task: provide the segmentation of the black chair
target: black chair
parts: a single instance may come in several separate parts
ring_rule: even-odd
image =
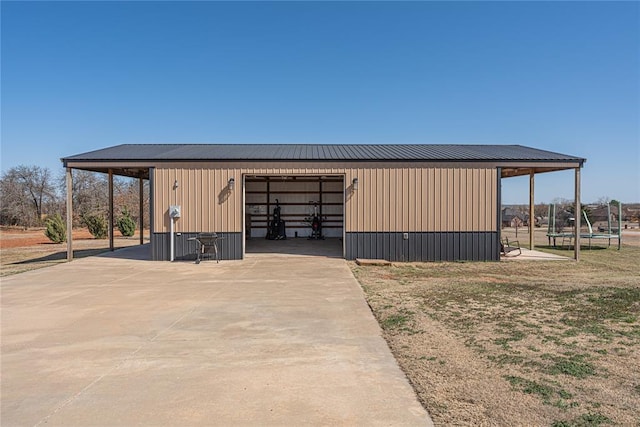
[[[195,240],[198,244],[197,253],[196,264],[199,264],[203,259],[207,258],[211,259],[214,254],[217,263],[219,263],[219,251],[217,242],[223,238],[219,236],[214,232],[212,233],[198,233],[197,237],[188,240]]]
[[[509,241],[509,239],[505,237],[502,241],[500,245],[501,252],[506,256],[511,252],[518,251],[518,254],[513,255],[516,256],[521,255],[521,251],[520,244],[518,240],[515,240]]]

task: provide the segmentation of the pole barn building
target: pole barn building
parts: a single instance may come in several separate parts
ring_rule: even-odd
[[[391,261],[500,260],[501,178],[530,175],[530,201],[533,202],[534,174],[571,169],[575,169],[576,211],[580,211],[580,170],[586,159],[517,145],[348,145],[264,144],[256,145],[206,144],[143,144],[115,146],[61,159],[67,169],[68,213],[72,212],[72,189],[73,168],[110,174],[110,225],[113,225],[113,175],[139,178],[141,193],[143,180],[150,181],[151,256],[152,260],[170,260],[170,247],[178,260],[195,255],[197,233],[214,232],[221,236],[221,259],[242,259],[251,241],[265,238],[277,202],[286,225],[286,239],[308,238],[310,215],[317,214],[322,220],[322,235],[342,245],[342,256],[347,259],[364,258],[385,259]],[[69,259],[73,253],[69,237]],[[109,241],[113,249],[113,232]],[[576,244],[576,259],[580,249]]]

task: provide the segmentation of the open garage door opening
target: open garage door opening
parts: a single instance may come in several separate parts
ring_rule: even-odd
[[[282,175],[244,175],[244,210],[245,254],[262,253],[274,253],[339,257],[344,257],[344,175],[298,175],[294,176]]]

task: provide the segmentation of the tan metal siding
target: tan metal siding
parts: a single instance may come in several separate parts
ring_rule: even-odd
[[[301,175],[345,175],[345,232],[371,232],[496,231],[497,173],[496,168],[460,167],[431,167],[401,164],[369,164],[365,167],[354,168],[352,163],[315,164],[311,163],[272,162],[248,163],[178,163],[155,169],[154,194],[154,232],[167,232],[169,227],[168,206],[176,203],[183,207],[182,217],[176,223],[176,232],[201,231],[242,232],[242,174]],[[224,191],[231,176],[235,179],[235,189],[230,192]],[[359,182],[358,190],[352,191],[352,180],[357,177]],[[175,178],[179,183],[178,189],[172,190]]]
[[[448,168],[385,168],[383,169],[351,169],[346,171],[348,183],[356,175],[360,181],[359,189],[347,198],[347,231],[367,232],[372,231],[394,232],[435,231],[495,231],[495,221],[497,197],[497,171],[492,169]]]
[[[174,168],[166,169],[156,168],[154,178],[154,195],[156,203],[154,205],[154,232],[168,232],[169,226],[168,207],[175,204],[182,206],[182,217],[176,221],[175,227],[176,232],[212,231],[227,232],[240,232],[242,228],[241,207],[242,191],[240,171],[235,169],[192,169]],[[227,191],[228,182],[231,177],[235,179],[236,185],[234,191]],[[178,188],[174,190],[172,185],[177,178]]]

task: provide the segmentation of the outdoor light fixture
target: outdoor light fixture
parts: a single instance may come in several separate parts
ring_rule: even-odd
[[[178,180],[176,178],[173,185],[173,188],[174,190],[178,188],[179,186]]]
[[[352,182],[353,190],[358,190],[358,178],[353,178]]]
[[[228,188],[230,191],[234,189],[235,184],[235,180],[233,177],[229,179],[228,184]]]

